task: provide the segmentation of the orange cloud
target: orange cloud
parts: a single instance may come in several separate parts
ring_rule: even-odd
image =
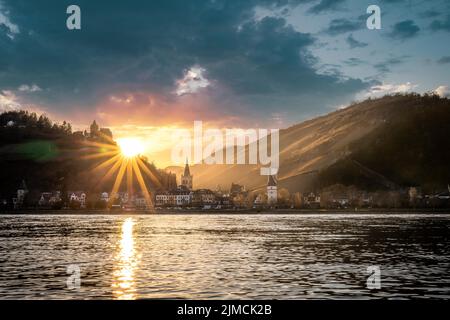
[[[99,120],[106,125],[113,126],[127,125],[164,126],[191,127],[194,120],[200,120],[207,123],[213,123],[217,126],[231,125],[235,125],[244,120],[236,116],[228,114],[226,108],[220,108],[209,95],[201,94],[187,94],[180,96],[167,98],[154,93],[140,92],[124,92],[111,95],[97,106],[95,114]]]

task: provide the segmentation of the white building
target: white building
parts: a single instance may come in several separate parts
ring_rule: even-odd
[[[155,197],[155,202],[156,206],[184,206],[192,204],[192,200],[193,192],[184,188],[178,188],[178,189],[166,192],[157,193]]]
[[[28,190],[25,182],[23,179],[21,187],[17,190],[17,197],[13,199],[14,208],[16,209],[21,207],[23,205],[25,198],[26,194],[27,196]]]
[[[86,201],[87,197],[85,192],[81,191],[77,191],[73,192],[68,192],[69,203],[70,202],[74,201],[75,202],[79,202],[81,208],[85,208],[86,206]]]
[[[277,183],[275,177],[271,175],[270,177],[269,175],[267,186],[267,195],[268,199],[267,200],[269,205],[272,205],[277,203],[277,193],[278,195],[277,187]]]
[[[106,192],[102,192],[100,198],[101,201],[109,202],[109,194]]]

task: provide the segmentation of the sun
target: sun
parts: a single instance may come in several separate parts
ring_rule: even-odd
[[[122,155],[127,158],[132,158],[137,156],[143,153],[144,151],[144,147],[143,143],[140,139],[136,138],[122,138],[117,140]]]
[[[85,159],[99,159],[106,158],[92,168],[92,172],[104,172],[103,177],[97,182],[96,187],[100,187],[107,181],[115,176],[113,186],[110,195],[117,195],[125,176],[126,177],[127,193],[133,195],[133,179],[135,178],[139,185],[142,193],[145,199],[146,207],[150,209],[154,208],[151,191],[147,187],[148,182],[154,184],[157,189],[162,187],[161,182],[151,169],[145,157],[141,157],[148,147],[141,138],[135,137],[128,137],[115,140],[105,134],[102,138],[106,142],[93,141],[85,140],[83,143],[88,147],[86,153],[83,157]]]

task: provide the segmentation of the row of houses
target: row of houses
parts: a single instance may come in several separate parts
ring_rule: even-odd
[[[277,207],[303,209],[333,208],[382,207],[400,208],[405,207],[450,207],[450,185],[447,190],[430,194],[423,194],[420,188],[414,187],[402,190],[367,192],[355,188],[341,185],[335,185],[324,189],[319,192],[297,193],[290,194],[286,189],[278,189],[275,177],[269,177],[266,192],[247,191],[244,186],[233,183],[228,191],[224,192],[218,188],[214,191],[207,189],[192,190],[192,177],[188,170],[185,175],[184,183],[175,189],[152,192],[151,201],[141,193],[118,192],[113,194],[106,192],[91,194],[81,191],[70,191],[64,194],[60,191],[44,192],[31,203],[24,204],[28,191],[24,181],[12,200],[14,208],[32,207],[51,208],[60,208],[65,207],[85,209],[95,208],[100,209],[121,209],[128,208],[132,209],[167,208],[200,208],[205,209],[254,208]],[[1,199],[2,207],[7,207],[7,199]]]
[[[369,192],[357,189],[353,186],[348,187],[341,185],[335,185],[320,191],[320,193],[310,193],[304,196],[296,194],[291,201],[296,207],[313,208],[348,208],[352,207],[370,208],[374,207],[385,208],[446,208],[450,207],[450,186],[445,190],[428,194],[422,193],[419,187],[413,187],[396,190],[390,190]]]
[[[43,192],[33,201],[26,201],[28,193],[27,187],[21,187],[16,191],[16,196],[12,198],[12,204],[14,209],[29,207],[60,209],[64,207],[67,207],[75,209],[91,209],[122,208],[126,206],[141,209],[148,209],[151,205],[143,194],[139,193],[134,194],[131,196],[126,192],[119,192],[112,194],[105,192],[89,194],[83,191],[69,191],[65,194],[60,191],[55,191]],[[2,199],[2,207],[8,207],[8,199]]]
[[[207,189],[201,189],[192,191],[181,186],[175,190],[158,192],[155,195],[155,205],[158,207],[184,207],[182,206],[205,207],[220,204],[220,200],[223,196],[217,194],[211,190]]]

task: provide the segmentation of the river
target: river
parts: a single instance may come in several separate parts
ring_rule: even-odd
[[[450,214],[335,214],[231,215],[222,214],[164,215],[0,215],[0,299],[139,299],[158,298],[219,299],[363,299],[379,298],[396,299],[429,298],[450,299]],[[380,271],[379,289],[370,287],[367,282],[374,269]]]

